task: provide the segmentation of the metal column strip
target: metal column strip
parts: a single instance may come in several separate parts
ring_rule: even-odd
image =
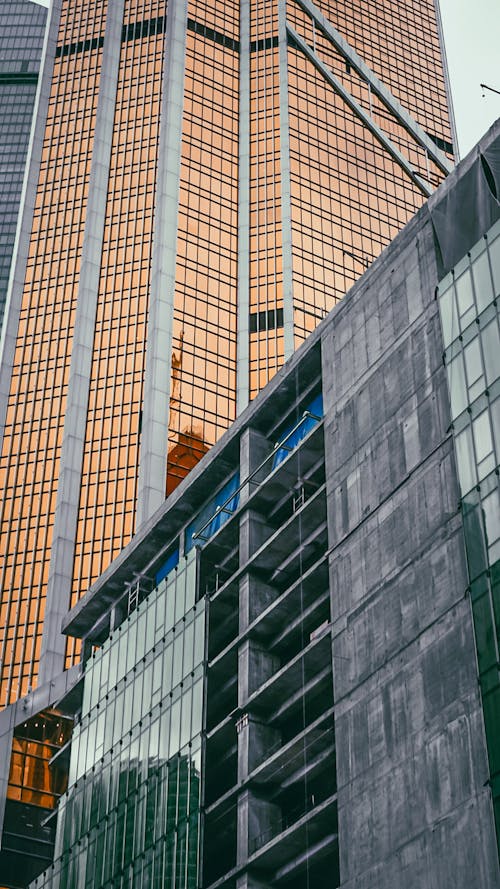
[[[286,0],[278,0],[279,69],[280,111],[280,152],[282,248],[283,298],[284,333],[284,357],[285,361],[294,353],[294,322],[291,211],[290,156],[290,134],[288,88],[288,47],[286,13]]]
[[[136,530],[143,525],[163,502],[166,495],[169,407],[171,388],[172,346],[180,177],[186,42],[187,0],[169,0],[165,41],[164,89],[162,99],[156,199],[152,256],[151,288],[147,336],[141,444],[137,501]]]
[[[250,167],[250,0],[240,0],[240,41],[239,72],[239,161],[238,184],[238,265],[237,350],[237,415],[245,408],[249,400],[249,272],[250,250],[249,219],[250,209],[250,190],[249,185]]]
[[[308,45],[295,31],[291,26],[287,24],[288,33],[297,46],[314,65],[333,89],[337,92],[356,115],[407,174],[425,196],[429,197],[433,190],[416,172],[410,163],[359,104],[356,100]]]
[[[424,148],[441,171],[447,175],[452,171],[453,165],[402,105],[398,101],[363,60],[350,45],[330,23],[316,6],[309,0],[294,0],[306,13],[312,17],[327,38],[356,71],[370,86],[373,91],[420,146]]]

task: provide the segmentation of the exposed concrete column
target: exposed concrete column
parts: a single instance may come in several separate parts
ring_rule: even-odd
[[[276,589],[260,580],[247,574],[241,579],[239,587],[239,629],[240,633],[244,632],[247,628],[278,595]]]
[[[126,597],[122,596],[123,597],[114,604],[110,611],[110,631],[112,632],[120,626],[127,617],[127,607],[128,603]]]
[[[166,496],[169,405],[171,390],[172,340],[177,246],[177,240],[184,92],[187,4],[186,0],[169,0],[165,41],[165,66],[161,116],[152,258],[151,287],[148,320],[141,443],[137,501],[136,530],[140,528],[162,504]]]
[[[273,528],[267,524],[265,518],[253,510],[249,510],[240,518],[240,565],[243,567],[248,560],[270,536],[273,532]]]
[[[90,383],[106,204],[120,56],[124,0],[118,0],[108,7],[102,59],[89,191],[74,330],[55,516],[38,680],[40,685],[62,671],[65,664],[66,639],[61,632],[62,619],[67,612],[73,573],[74,551],[80,492],[80,486]]]
[[[254,769],[264,761],[270,750],[275,748],[282,737],[279,732],[267,725],[251,714],[245,713],[238,722],[237,726],[238,736],[238,783],[243,782]]]
[[[250,476],[271,452],[271,446],[266,437],[254,429],[248,428],[241,434],[240,445],[240,479],[243,481]],[[255,475],[251,482],[243,487],[240,493],[240,504],[242,504],[247,500],[255,486],[261,482],[270,471],[271,466],[269,461],[269,465],[264,467],[262,471]]]
[[[244,864],[256,849],[258,838],[274,830],[281,817],[280,808],[260,797],[246,786],[247,778],[258,765],[263,762],[280,739],[280,733],[252,714],[245,711],[249,698],[261,686],[279,669],[280,660],[252,638],[245,638],[238,647],[238,707],[243,714],[237,723],[238,763],[238,783],[245,788],[238,795],[237,809],[237,864]],[[276,591],[270,586],[247,574],[242,575],[239,585],[239,630],[242,634],[268,603],[276,597]],[[259,513],[249,509],[240,517],[240,563],[242,567],[272,533],[273,529]],[[240,471],[243,479],[251,473],[265,458],[270,451],[270,445],[266,438],[255,430],[247,429],[240,439]],[[255,880],[246,872],[239,876],[237,884],[242,889],[268,889],[265,885]],[[248,484],[242,491],[243,502],[248,499],[252,487]]]
[[[265,800],[258,797],[251,791],[246,790],[240,794],[238,801],[237,830],[237,864],[245,864],[254,851],[269,838],[278,831],[277,825],[280,824],[281,814],[279,807]],[[241,884],[249,886],[254,885],[250,882]]]
[[[271,654],[253,640],[247,640],[239,647],[238,656],[238,704],[240,708],[244,708],[249,697],[266,681],[274,674],[279,667],[280,663],[279,659]]]
[[[245,789],[238,795],[237,808],[237,864],[245,864],[254,851],[277,831],[281,823],[281,811],[278,806],[260,797],[250,789]],[[237,724],[238,738],[238,781],[243,782],[257,764],[265,759],[265,753],[279,738],[278,733],[256,720],[250,714],[245,714]],[[239,879],[238,886],[256,889],[260,887],[265,888],[265,884],[257,883],[247,874],[242,874]]]
[[[275,830],[281,816],[279,807],[260,797],[250,789],[244,789],[238,796],[237,839],[237,863],[244,863],[257,847],[258,838]],[[237,724],[238,756],[238,782],[243,784],[256,766],[265,760],[266,754],[280,739],[279,733],[249,713],[244,713]],[[239,647],[238,660],[238,706],[243,709],[252,693],[279,669],[279,660],[252,640],[247,640]],[[253,884],[243,882],[243,886]]]

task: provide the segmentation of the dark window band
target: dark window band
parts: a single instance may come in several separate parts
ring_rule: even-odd
[[[258,51],[267,50],[278,47],[278,35],[266,38],[255,41],[250,42],[250,52],[254,52]]]
[[[222,33],[210,28],[191,19],[188,19],[187,24],[187,29],[220,45],[230,49],[238,53],[240,49],[240,45],[238,41]]]
[[[152,19],[130,24],[122,28],[122,42],[127,42],[133,40],[141,39],[163,33],[165,26],[165,17],[161,16]]]
[[[165,27],[165,17],[161,16],[156,18],[135,23],[130,24],[122,27],[121,41],[126,42],[134,40],[146,38],[163,32]],[[84,52],[93,51],[102,47],[104,42],[104,37],[102,36],[69,44],[65,44],[56,48],[56,58]]]
[[[55,54],[56,58],[69,56],[78,53],[92,51],[102,47],[104,42],[104,36],[94,38],[69,44],[65,44],[56,48],[56,52]]]
[[[426,134],[434,143],[437,147],[443,151],[453,155],[454,153],[453,145],[448,141],[438,136],[428,132]]]
[[[164,32],[166,21],[164,15],[156,18],[123,26],[121,38],[122,42],[127,42],[133,40],[143,39]],[[216,43],[237,53],[241,50],[239,41],[193,20],[188,18],[187,23],[188,30]],[[103,47],[104,37],[103,36],[68,44],[56,47],[56,58],[83,52],[92,51]],[[274,36],[250,42],[250,53],[278,47],[278,37]]]
[[[38,73],[18,72],[20,73],[11,72],[6,73],[0,73],[0,86],[5,85],[11,85],[36,84],[38,80]]]
[[[276,309],[264,310],[259,312],[251,313],[249,317],[249,330],[251,334],[266,330],[270,330],[283,327],[284,323],[283,316],[283,308]]]

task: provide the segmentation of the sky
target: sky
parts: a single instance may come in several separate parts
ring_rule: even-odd
[[[488,90],[481,91],[480,83],[484,83],[500,92],[500,0],[439,0],[441,11],[460,157],[465,156],[493,122],[500,116],[500,95]],[[44,5],[49,6],[49,0],[33,0]]]
[[[500,92],[500,0],[439,0],[441,11],[460,155],[461,158],[471,149],[489,127],[500,115],[500,95],[489,90],[481,90],[480,84],[484,83]]]

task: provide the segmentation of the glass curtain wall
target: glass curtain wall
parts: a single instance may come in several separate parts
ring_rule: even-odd
[[[166,495],[170,493],[229,426],[236,414],[237,313],[238,274],[248,274],[248,322],[240,331],[249,360],[240,377],[252,398],[278,370],[290,345],[298,345],[425,200],[294,45],[285,46],[284,16],[383,125],[425,178],[436,184],[440,177],[409,145],[406,136],[293,0],[249,0],[245,84],[240,85],[240,0],[188,0],[185,37],[183,114],[170,135],[180,143],[179,205],[168,208],[177,219],[175,282],[171,317],[162,320],[172,335],[168,405],[162,405],[155,422],[168,428]],[[166,0],[124,0],[123,20],[106,32],[109,5],[114,15],[116,0],[59,0],[61,7],[41,162],[0,465],[1,604],[0,625],[6,628],[0,647],[0,707],[24,693],[37,682],[51,553],[64,426],[85,227],[91,241],[93,220],[86,220],[99,93],[112,131],[109,170],[97,186],[98,223],[103,222],[103,239],[95,267],[99,268],[93,336],[90,380],[83,380],[81,474],[72,466],[77,530],[66,543],[75,551],[68,606],[82,596],[134,535],[144,389],[143,385],[151,279],[151,249],[157,208],[160,119],[162,114],[168,8]],[[447,147],[450,139],[433,0],[352,4],[320,0],[319,7],[430,134]],[[240,182],[240,89],[248,89],[248,181]],[[108,78],[100,79],[103,54],[118,61],[116,92],[108,97]],[[239,219],[239,197],[248,191],[247,219]],[[78,657],[78,643],[69,643],[67,665]],[[238,244],[238,228],[248,231],[248,244]]]
[[[239,0],[225,0],[216,4],[203,0],[189,0],[186,42],[184,108],[182,131],[176,274],[173,321],[173,340],[167,469],[167,494],[171,492],[223,433],[236,415],[236,336],[238,248],[239,18]]]
[[[134,533],[140,438],[140,419],[143,395],[146,332],[150,287],[152,242],[154,218],[167,8],[165,0],[125,0],[104,226],[91,373],[70,607],[75,603],[126,544]],[[70,640],[67,666],[73,661],[77,643]]]
[[[500,223],[497,223],[439,285],[438,293],[445,351],[445,359],[450,395],[454,439],[461,493],[461,502],[470,584],[470,588],[490,771],[490,778],[498,839],[500,851],[500,502],[499,479],[500,457],[500,325],[498,301],[500,294]]]
[[[36,198],[3,443],[0,458],[0,530],[3,558],[0,562],[0,587],[3,591],[0,612],[0,626],[6,628],[0,652],[0,707],[17,698],[36,682],[38,670],[66,402],[83,239],[87,205],[107,6],[107,2],[96,0],[80,3],[63,0]]]
[[[73,733],[68,791],[60,801],[54,865],[31,885],[40,889],[81,889],[88,886],[97,889],[148,889],[168,886],[172,889],[194,889],[198,884],[201,747],[205,644],[205,603],[195,601],[196,554],[194,550],[169,573],[109,637],[86,664],[81,718]]]
[[[289,46],[288,52],[292,252],[295,348],[301,343],[418,210],[426,198],[297,46]],[[316,0],[316,6],[429,135],[438,137],[440,146],[452,150],[442,65],[433,0],[395,4],[389,0],[373,4]],[[286,0],[287,20],[409,161],[424,180],[436,187],[444,177],[355,71],[295,0]]]

